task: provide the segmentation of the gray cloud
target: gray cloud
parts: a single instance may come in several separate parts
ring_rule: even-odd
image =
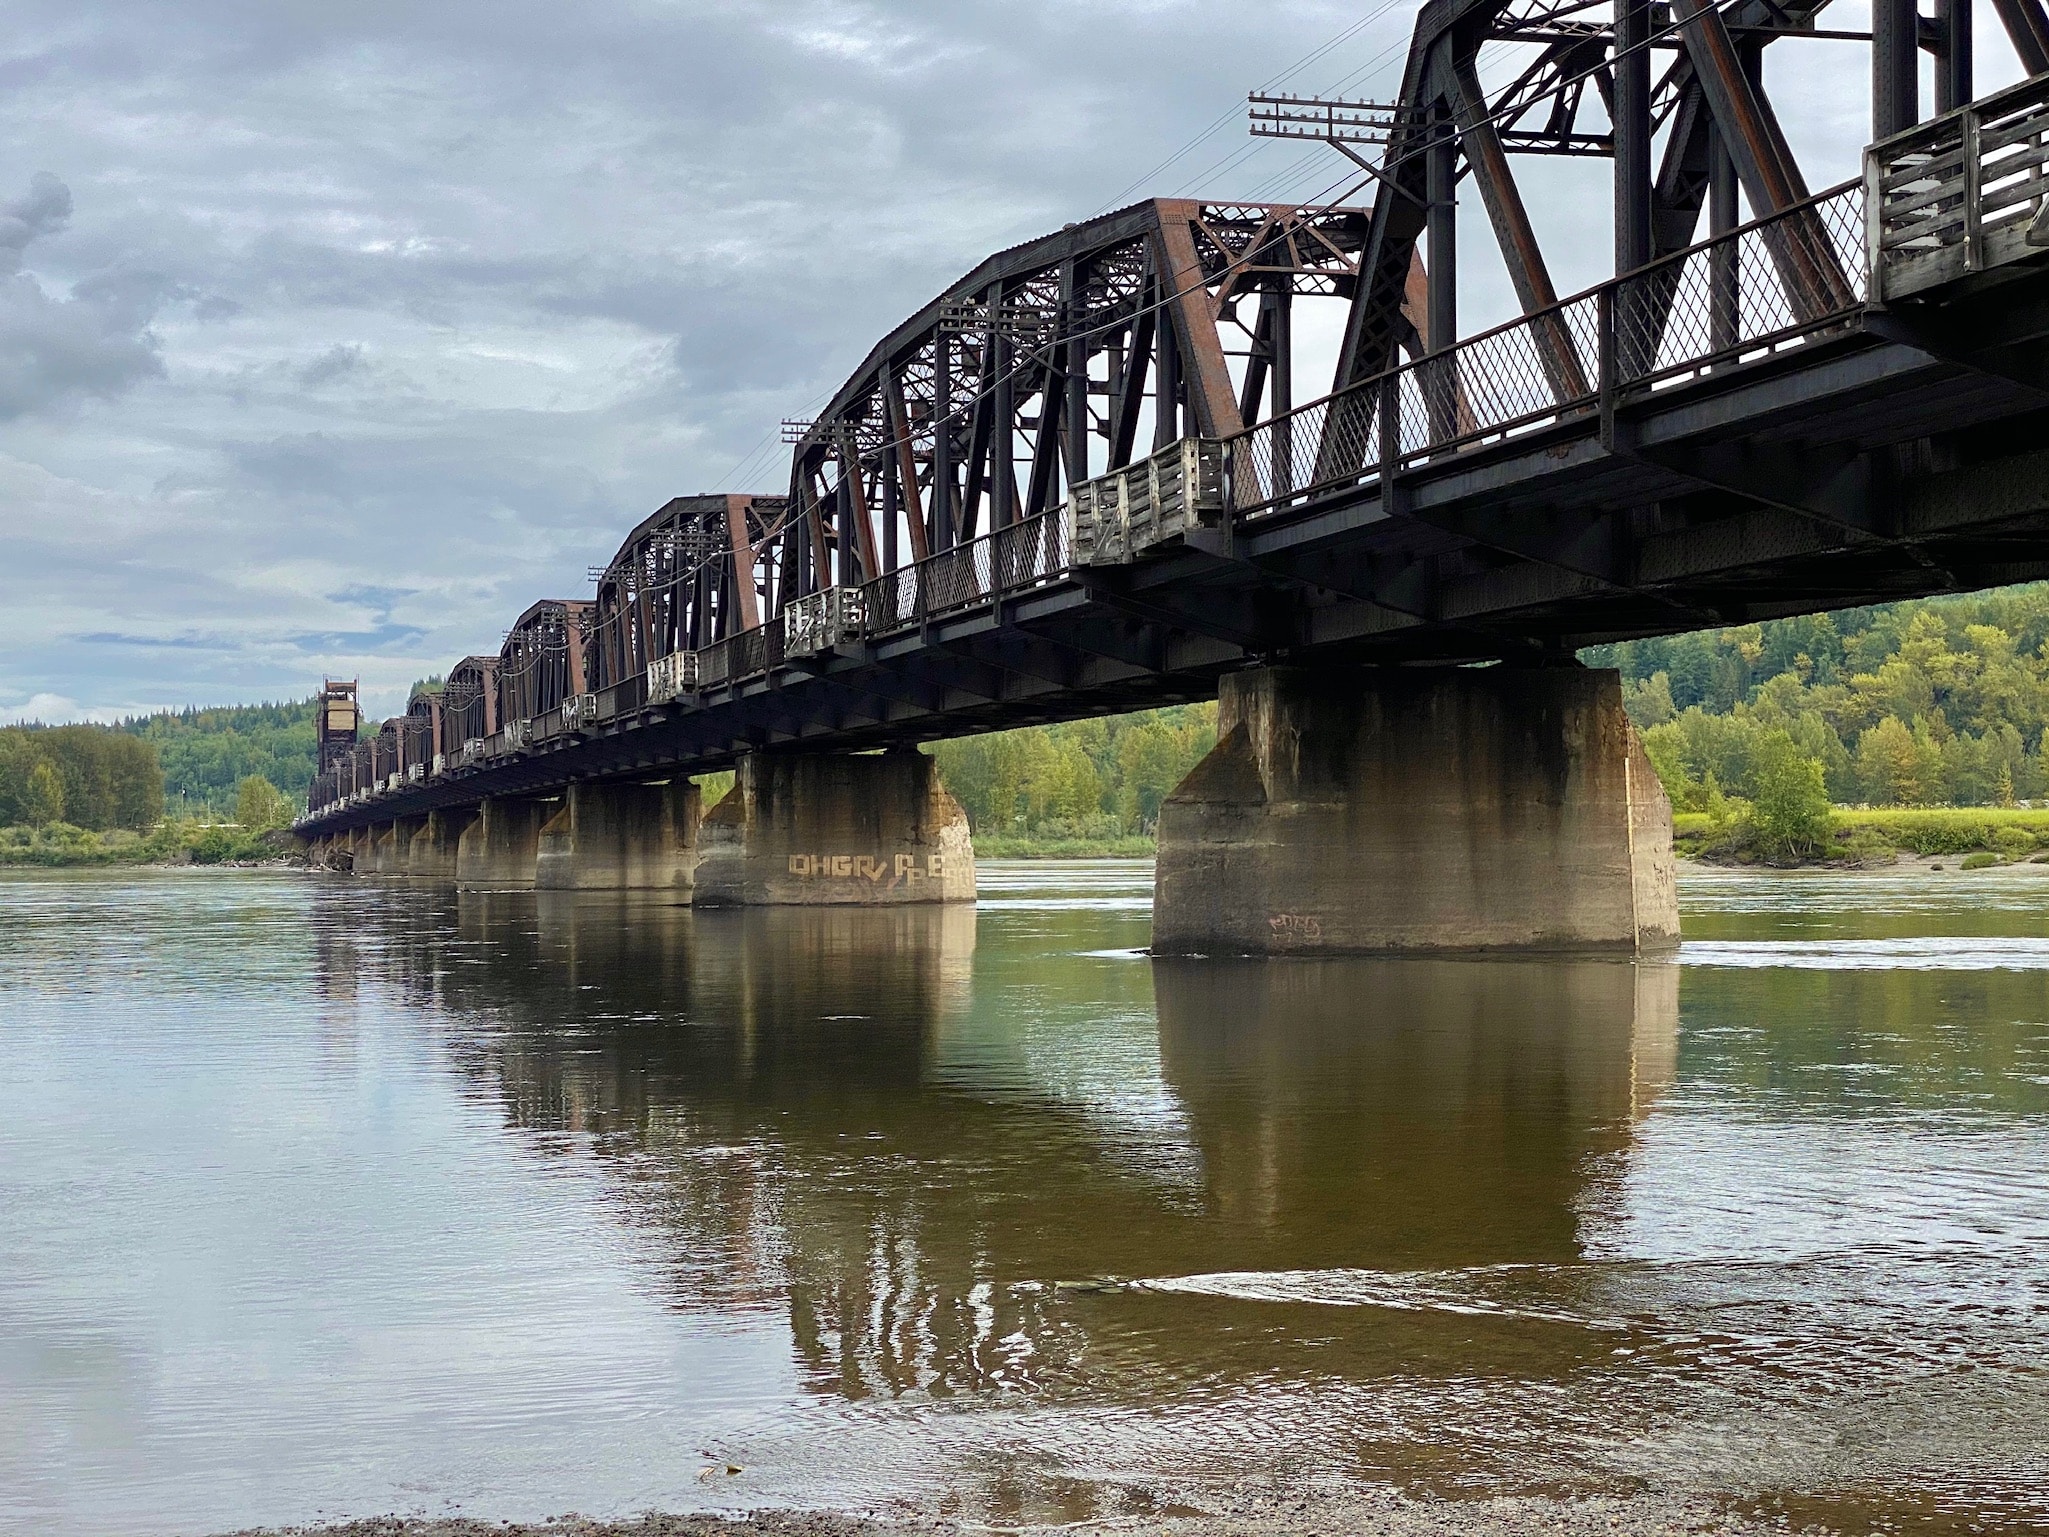
[[[30,243],[66,228],[74,203],[68,186],[44,171],[33,176],[25,196],[0,211],[0,263],[8,275],[0,283],[0,419],[20,416],[83,394],[110,397],[137,380],[163,371],[150,325],[165,289],[161,279],[133,272],[98,272],[75,283],[69,297],[53,297],[35,276],[21,270]]]
[[[337,343],[310,361],[301,365],[292,372],[300,386],[311,388],[321,386],[364,367],[364,353],[361,345]]]

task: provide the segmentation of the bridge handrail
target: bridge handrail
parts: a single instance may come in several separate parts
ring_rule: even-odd
[[[866,635],[876,638],[920,626],[925,620],[968,609],[1058,578],[1068,567],[1064,516],[1056,510],[1024,519],[888,572],[863,585]]]
[[[2039,75],[1959,107],[1869,147],[1865,161],[1874,298],[1895,299],[2044,250],[2049,241],[2049,74]]]
[[[1336,488],[1368,485],[1428,458],[1492,443],[1595,412],[1604,390],[1656,388],[1765,355],[1835,329],[1863,306],[1865,285],[1863,181],[1850,181],[1550,306],[1296,408],[1225,439],[1228,508],[1237,516],[1269,515]]]

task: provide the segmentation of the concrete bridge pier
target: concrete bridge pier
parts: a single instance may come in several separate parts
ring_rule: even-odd
[[[357,866],[359,873],[387,876],[404,876],[410,872],[409,852],[414,837],[426,820],[422,816],[396,817],[388,823],[372,825],[369,830],[367,863],[361,862]]]
[[[1676,946],[1679,931],[1669,803],[1622,705],[1617,673],[1574,668],[1267,668],[1226,675],[1220,691],[1218,744],[1162,805],[1156,873],[1154,951],[1161,954],[1513,951],[1651,951]]]
[[[353,867],[353,851],[351,834],[323,834],[305,842],[307,862],[315,867],[332,871],[350,871]]]
[[[455,877],[459,889],[531,888],[535,885],[541,828],[555,809],[553,802],[515,797],[489,797],[479,803],[474,817],[458,836]]]
[[[699,788],[685,778],[659,784],[590,782],[572,784],[553,814],[539,830],[534,884],[541,889],[665,890],[687,894],[692,890],[701,802]]]
[[[475,807],[438,808],[417,821],[405,853],[405,872],[413,878],[441,882],[454,882],[457,878],[458,854],[461,835],[477,817]]]
[[[382,830],[374,823],[353,830],[351,837],[354,872],[359,875],[372,875],[381,873],[378,841]]]
[[[700,825],[694,901],[699,906],[726,906],[967,902],[975,897],[973,854],[966,813],[940,782],[936,761],[912,749],[875,754],[756,753],[740,760],[731,792],[705,815]]]

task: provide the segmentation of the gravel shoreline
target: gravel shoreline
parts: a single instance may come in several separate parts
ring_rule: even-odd
[[[1786,1537],[1791,1533],[1843,1530],[1732,1511],[1719,1503],[1649,1496],[1428,1499],[1364,1492],[1355,1495],[1248,1499],[1241,1508],[1206,1514],[1123,1516],[1053,1526],[768,1510],[736,1516],[648,1515],[616,1522],[568,1516],[540,1523],[495,1523],[462,1518],[388,1517],[332,1525],[242,1532],[230,1537],[956,1537],[1000,1531],[1040,1533],[1048,1537],[1348,1537],[1699,1537]]]

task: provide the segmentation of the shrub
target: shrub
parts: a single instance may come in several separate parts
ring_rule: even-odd
[[[2040,840],[2035,833],[2024,827],[2007,825],[1994,828],[1991,840],[1994,848],[2001,854],[2009,859],[2018,858],[2033,851],[2040,846]]]
[[[1966,855],[1961,861],[1959,868],[1965,871],[1970,871],[1998,865],[2002,862],[1999,856],[1990,852],[1977,852]]]
[[[1760,745],[1756,757],[1756,789],[1749,817],[1753,841],[1768,858],[1817,852],[1828,840],[1832,830],[1832,809],[1826,789],[1823,764],[1801,752],[1786,732],[1771,732]]]
[[[257,833],[287,826],[292,820],[294,808],[286,796],[261,775],[251,775],[244,778],[238,786],[235,820],[246,833]]]

